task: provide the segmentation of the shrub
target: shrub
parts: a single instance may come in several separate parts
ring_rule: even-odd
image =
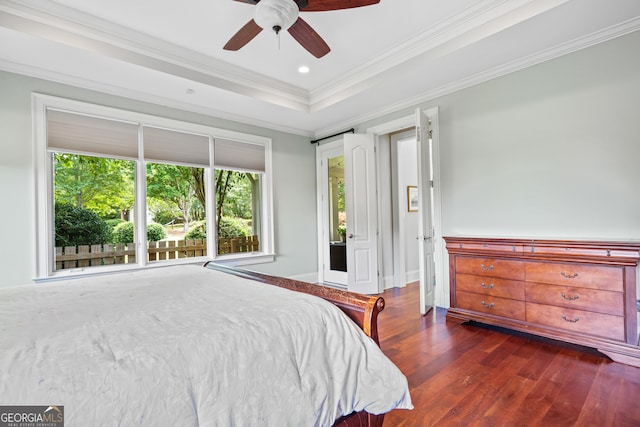
[[[122,219],[117,218],[119,219],[107,219],[106,222],[111,228],[113,230],[117,225],[126,221]]]
[[[112,239],[114,243],[132,243],[134,240],[134,226],[133,222],[126,221],[119,224],[114,227],[112,235]]]
[[[222,238],[245,237],[251,235],[251,230],[243,220],[230,217],[222,216],[218,230],[218,237]],[[185,240],[200,239],[206,238],[206,221],[201,221],[193,224],[189,232],[185,236]]]
[[[134,226],[133,222],[122,222],[115,227],[112,234],[112,239],[114,243],[130,243],[134,242]],[[164,239],[166,236],[166,232],[162,226],[162,225],[155,223],[149,223],[147,226],[147,240],[152,241],[158,241]]]
[[[250,235],[251,231],[243,221],[239,219],[230,217],[223,216],[221,219],[218,230],[218,236],[221,238],[245,237]]]
[[[206,239],[206,222],[204,221],[194,222],[191,226],[189,231],[185,234],[184,239],[187,240]]]
[[[154,222],[147,225],[147,237],[148,241],[159,241],[167,237],[166,231],[162,225]]]
[[[111,233],[109,225],[94,212],[88,209],[67,204],[61,204],[57,203],[55,206],[55,244],[57,247],[66,246],[89,245],[108,243]]]

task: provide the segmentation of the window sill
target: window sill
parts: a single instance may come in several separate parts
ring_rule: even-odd
[[[86,277],[127,272],[144,269],[168,267],[173,265],[190,264],[203,264],[210,261],[225,265],[234,266],[242,266],[275,262],[275,254],[268,254],[260,253],[256,254],[246,253],[220,256],[216,258],[204,257],[200,257],[186,258],[177,260],[159,261],[147,264],[143,266],[137,264],[123,265],[119,268],[107,267],[100,266],[96,267],[78,268],[66,270],[61,270],[46,277],[39,277],[32,280],[36,283],[44,283]]]

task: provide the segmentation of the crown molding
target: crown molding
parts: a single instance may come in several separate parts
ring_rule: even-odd
[[[45,80],[74,87],[103,93],[131,100],[153,104],[212,117],[219,119],[231,121],[246,125],[258,127],[305,137],[312,138],[314,133],[305,129],[296,128],[275,123],[256,119],[245,115],[233,114],[227,111],[206,107],[199,104],[185,103],[172,98],[168,98],[119,86],[107,84],[97,81],[72,75],[55,72],[45,69],[17,63],[0,59],[0,70],[8,72]]]
[[[365,122],[418,105],[455,92],[483,83],[508,74],[593,46],[640,30],[640,16],[593,33],[516,60],[474,75],[403,100],[403,101],[388,105],[381,109],[375,110],[349,119],[317,131],[312,138],[319,138],[334,133],[340,129],[353,127]]]
[[[77,87],[111,94],[128,99],[156,104],[200,114],[213,116],[222,119],[315,139],[336,133],[345,128],[349,128],[406,109],[413,108],[418,105],[517,71],[626,35],[640,30],[640,16],[594,33],[517,60],[478,74],[420,94],[397,103],[335,123],[331,126],[314,131],[286,126],[224,111],[187,103],[147,93],[111,85],[88,79],[15,63],[0,59],[0,69],[6,71]]]
[[[0,23],[4,26],[86,50],[99,53],[137,65],[163,72],[302,112],[312,112],[319,111],[371,87],[381,80],[384,72],[394,68],[415,57],[427,53],[437,56],[460,48],[556,6],[569,0],[483,0],[457,14],[447,18],[426,29],[421,33],[346,74],[310,91],[286,83],[179,46],[153,38],[144,34],[48,0],[5,0],[0,7]]]
[[[383,73],[398,67],[416,57],[426,55],[435,58],[462,48],[541,13],[556,7],[569,0],[483,0],[464,10],[437,23],[399,45],[377,56],[374,60],[367,62],[343,75],[336,81],[329,82],[310,92],[310,111],[317,111],[345,99],[371,87],[378,81],[384,78]]]
[[[19,31],[85,50],[98,53],[134,64],[244,95],[250,96],[270,103],[305,112],[309,112],[309,94],[306,90],[225,62],[165,41],[161,41],[141,33],[76,10],[45,0],[23,0],[19,3],[12,0],[5,0],[0,6],[0,25]]]
[[[46,0],[4,0],[0,5],[0,25],[33,35],[45,37],[88,50],[96,49],[101,53],[135,64],[255,98],[291,109],[305,112],[318,111],[380,82],[385,72],[421,54],[438,56],[457,49],[495,33],[495,28],[505,28],[560,4],[568,0],[484,0],[454,16],[426,29],[422,33],[334,81],[311,92],[172,44],[162,42],[145,35]],[[342,121],[320,129],[299,129],[199,105],[184,102],[72,75],[0,60],[0,69],[83,88],[114,94],[121,97],[157,104],[232,121],[316,139],[339,131],[437,98],[487,81],[635,31],[640,30],[640,16],[628,21],[457,81],[363,114],[352,116]],[[488,22],[492,30],[484,27]]]

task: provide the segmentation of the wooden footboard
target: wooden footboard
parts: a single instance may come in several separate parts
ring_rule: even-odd
[[[208,262],[203,265],[208,268],[261,282],[320,297],[336,305],[349,317],[370,337],[379,344],[377,321],[378,315],[384,308],[384,298],[377,296],[370,296],[358,294],[327,287],[280,277],[268,275],[228,266],[217,264],[213,262]],[[364,412],[358,412],[342,417],[335,422],[334,427],[378,427],[382,426],[384,415],[375,415]]]
[[[379,345],[377,322],[378,315],[384,308],[384,298],[377,296],[370,296],[344,291],[337,289],[294,280],[281,277],[273,276],[218,264],[211,262],[203,264],[209,268],[257,281],[320,297],[336,305],[344,312],[370,337]]]

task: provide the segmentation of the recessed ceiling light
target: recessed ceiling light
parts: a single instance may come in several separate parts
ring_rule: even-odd
[[[193,89],[189,88],[186,90],[186,94],[193,94],[195,91]]]
[[[304,65],[298,68],[299,73],[300,73],[304,74],[309,73],[310,69],[308,66]]]

